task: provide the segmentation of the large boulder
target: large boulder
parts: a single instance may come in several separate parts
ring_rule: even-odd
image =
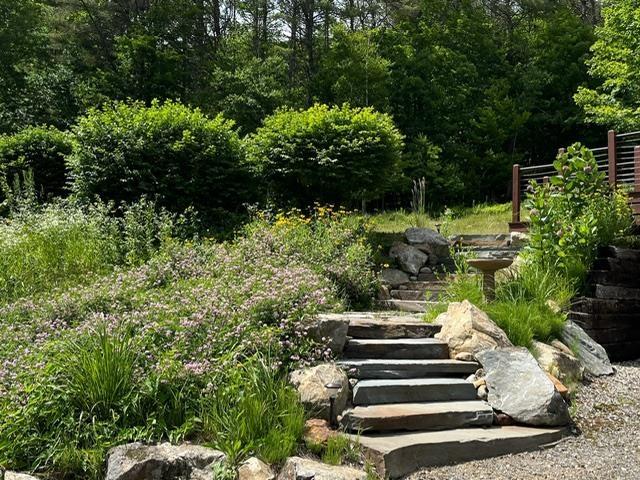
[[[393,268],[385,268],[380,273],[380,279],[382,283],[390,286],[395,289],[404,284],[410,281],[409,275],[403,271]]]
[[[336,417],[345,409],[349,395],[349,381],[345,372],[334,364],[322,364],[314,367],[296,370],[290,374],[290,381],[297,390],[301,400],[307,410],[316,417],[330,421],[330,398],[335,395],[334,408],[334,417]],[[326,388],[328,384],[340,385],[340,388]]]
[[[552,375],[565,384],[568,385],[581,381],[584,375],[584,368],[579,360],[574,356],[551,345],[548,345],[541,342],[533,341],[533,352],[536,359],[543,370]]]
[[[460,358],[460,353],[468,353],[474,355],[482,350],[513,346],[504,332],[489,318],[487,314],[465,299],[463,302],[456,302],[449,304],[448,310],[437,317],[436,323],[442,325],[441,331],[434,336],[448,343],[451,358]]]
[[[343,350],[346,342],[349,325],[349,319],[343,315],[337,314],[319,314],[309,328],[309,337],[323,345],[326,345],[334,354],[339,355]]]
[[[287,459],[283,468],[278,476],[278,480],[365,480],[367,477],[366,472],[352,468],[343,466],[333,466],[309,459],[298,457],[292,457]]]
[[[585,331],[572,321],[568,320],[565,324],[561,337],[563,342],[574,350],[578,359],[580,360],[585,369],[585,374],[593,377],[613,374],[614,372],[605,349],[591,338]]]
[[[436,231],[426,228],[410,228],[405,231],[405,237],[409,244],[423,251],[429,255],[429,264],[434,265],[441,263],[450,257],[450,245],[447,239],[442,235]]]
[[[420,270],[428,261],[428,255],[417,248],[400,242],[393,243],[393,245],[389,253],[389,255],[399,266],[402,270],[411,274],[417,276]]]
[[[519,423],[537,426],[556,426],[565,425],[571,421],[567,405],[549,377],[540,367],[535,359],[527,349],[513,347],[490,350],[486,350],[476,355],[485,372],[486,384],[488,388],[488,402],[494,409],[507,414]]]
[[[164,443],[156,445],[147,445],[138,442],[115,447],[109,452],[107,468],[106,480],[165,480],[171,478],[179,478],[185,480],[208,480],[212,478],[215,465],[225,461],[225,456],[222,452],[209,448],[192,444],[175,445]]]
[[[238,471],[238,480],[275,480],[275,475],[269,465],[263,462],[259,459],[255,457],[250,457],[239,466]]]

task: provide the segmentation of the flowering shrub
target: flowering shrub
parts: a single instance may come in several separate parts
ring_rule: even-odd
[[[537,264],[549,267],[557,267],[573,278],[581,278],[591,263],[596,253],[597,247],[608,244],[618,236],[624,235],[632,225],[632,215],[623,189],[612,189],[606,180],[604,173],[598,171],[598,166],[591,151],[579,144],[574,144],[553,163],[558,175],[550,177],[549,183],[539,185],[534,182],[528,187],[529,194],[526,205],[530,213],[531,222],[528,258]]]
[[[309,338],[309,321],[319,310],[335,310],[373,290],[373,274],[366,271],[370,253],[363,236],[364,224],[343,213],[320,209],[311,218],[292,213],[262,218],[250,224],[236,241],[222,244],[167,242],[156,256],[136,268],[121,268],[88,284],[55,292],[43,299],[22,299],[0,307],[0,436],[0,465],[17,469],[39,468],[66,477],[99,478],[106,449],[126,441],[193,438],[219,446],[238,459],[256,449],[266,458],[280,459],[292,452],[301,433],[300,412],[289,391],[259,396],[268,408],[287,403],[287,409],[259,423],[245,420],[258,430],[242,436],[250,444],[237,445],[227,416],[216,415],[211,399],[219,392],[262,391],[265,382],[281,390],[281,376],[291,368],[326,358],[331,352]],[[269,358],[269,369],[260,369],[258,384],[243,385],[231,374],[255,358]],[[110,367],[104,365],[103,349],[121,353]],[[111,381],[110,372],[126,372],[126,385]],[[252,410],[250,404],[237,405],[238,411]],[[269,379],[264,371],[273,371],[274,379]],[[83,390],[91,393],[78,398]]]

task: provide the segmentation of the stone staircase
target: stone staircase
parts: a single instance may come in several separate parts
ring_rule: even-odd
[[[478,400],[474,385],[464,379],[479,368],[478,363],[450,360],[447,344],[432,337],[440,330],[440,325],[424,323],[420,314],[408,314],[400,312],[349,313],[348,341],[339,364],[345,368],[353,387],[352,406],[343,413],[339,420],[342,426],[361,446],[365,454],[383,478],[398,478],[424,467],[460,462],[534,449],[558,441],[564,434],[564,429],[542,429],[513,426],[507,427],[493,427],[494,416],[492,408],[484,401]]]

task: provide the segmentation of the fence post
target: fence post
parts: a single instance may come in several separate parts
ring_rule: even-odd
[[[617,179],[617,163],[616,140],[616,134],[615,130],[608,130],[608,174],[610,186],[611,185],[615,187]]]
[[[640,146],[635,146],[634,151],[634,192],[640,192]]]
[[[520,189],[521,173],[519,164],[514,164],[512,171],[512,223],[520,223],[520,210],[521,206]]]

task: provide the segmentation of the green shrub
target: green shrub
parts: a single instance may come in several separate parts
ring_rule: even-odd
[[[27,128],[13,135],[0,136],[0,170],[6,186],[13,186],[16,177],[23,183],[25,171],[32,171],[36,193],[43,199],[66,193],[66,176],[65,157],[71,153],[71,140],[68,134],[51,127],[41,126]]]
[[[359,205],[360,201],[378,198],[390,188],[399,169],[402,144],[402,137],[394,125],[390,116],[375,112],[372,108],[330,107],[323,105],[315,105],[307,110],[299,111],[284,109],[265,119],[262,126],[248,140],[249,160],[267,183],[271,195],[280,202],[307,206],[316,201],[325,204]]]
[[[240,140],[231,122],[220,116],[210,119],[200,112],[170,101],[161,104],[156,101],[149,108],[140,103],[116,103],[99,110],[94,109],[80,119],[73,130],[75,141],[69,161],[74,191],[83,197],[91,199],[98,194],[104,201],[133,202],[145,195],[173,212],[182,212],[191,206],[206,215],[238,210],[241,205],[249,199],[246,172],[242,166],[243,156]]]
[[[632,224],[632,215],[624,190],[611,188],[606,180],[604,173],[598,171],[598,166],[592,152],[579,144],[574,144],[553,163],[558,174],[551,177],[549,183],[539,185],[534,182],[528,187],[529,193],[526,203],[531,218],[530,239],[527,255],[533,262],[548,268],[557,268],[563,270],[571,278],[582,279],[595,257],[598,247],[612,242],[615,238],[628,232]]]

